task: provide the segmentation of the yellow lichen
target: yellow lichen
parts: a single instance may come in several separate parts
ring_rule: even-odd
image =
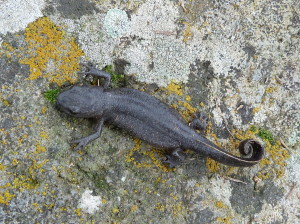
[[[115,214],[120,212],[121,211],[117,208],[113,208],[112,210],[112,214],[113,212]]]
[[[262,168],[271,164],[271,162],[269,158],[263,158],[260,162],[260,164],[261,168]]]
[[[45,106],[43,106],[41,110],[41,113],[44,114],[47,112],[47,107]]]
[[[183,42],[185,43],[190,40],[191,40],[193,35],[192,30],[192,25],[186,22],[183,22],[183,23],[185,26],[185,28],[183,32]]]
[[[45,131],[41,131],[39,136],[44,139],[49,139],[48,135]]]
[[[230,220],[234,217],[229,216],[227,217],[222,217],[224,218],[218,217],[216,220],[216,221],[221,223],[228,224],[232,224],[232,222]]]
[[[207,168],[209,172],[219,172],[221,168],[220,163],[212,159],[208,158],[206,160],[206,168]]]
[[[6,167],[6,166],[0,163],[0,171],[4,171]]]
[[[155,207],[155,209],[156,209],[162,212],[165,211],[166,207],[162,204],[161,203],[157,203]]]
[[[162,151],[158,149],[152,148],[148,151],[143,152],[143,155],[147,155],[151,159],[153,164],[157,167],[161,169],[162,171],[167,172],[173,171],[176,168],[169,168],[167,167],[161,163],[161,159],[163,155]]]
[[[138,210],[138,206],[136,205],[132,205],[130,209],[131,212],[136,212]]]
[[[35,145],[36,149],[34,153],[36,154],[41,153],[43,153],[47,151],[47,149],[45,147],[40,145],[41,144],[37,144]]]
[[[174,200],[178,200],[178,196],[176,195],[172,192],[171,194],[170,192],[170,195]]]
[[[254,114],[260,111],[262,109],[259,107],[255,107],[254,109],[253,107],[252,114]]]
[[[15,166],[19,163],[17,159],[12,159],[12,165]]]
[[[200,107],[204,107],[206,105],[202,102],[199,103]]]
[[[228,206],[227,206],[221,201],[217,201],[215,204],[217,208],[228,208]]]
[[[15,50],[12,46],[12,45],[6,42],[3,42],[1,45],[1,50],[3,50],[3,52],[0,52],[1,53],[1,57],[4,53],[7,59],[11,59],[12,55],[14,54],[14,50]]]
[[[168,181],[165,179],[161,179],[163,178],[159,177],[155,180],[155,183],[162,183],[164,184]]]
[[[142,141],[138,139],[134,139],[135,145],[133,149],[129,150],[129,152],[126,156],[125,161],[127,162],[131,162],[138,168],[154,167],[154,166],[158,167],[164,171],[167,172],[173,170],[174,170],[163,165],[160,158],[163,156],[162,151],[154,148],[152,148],[149,150],[145,151],[141,151],[142,147],[141,145]],[[148,156],[151,160],[151,163],[141,162],[137,162],[133,156],[133,154],[138,152],[144,156]]]
[[[262,160],[260,164],[262,168],[267,165],[272,165],[274,168],[270,170],[266,173],[267,172],[263,171],[258,172],[257,176],[261,179],[266,179],[272,177],[272,175],[276,176],[277,178],[281,178],[285,173],[286,160],[291,157],[287,149],[283,148],[281,143],[278,139],[273,146],[270,142],[266,142],[266,146],[265,149],[266,153],[266,157]]]
[[[79,208],[75,209],[74,211],[77,215],[78,216],[80,217],[81,215],[81,209]]]
[[[176,203],[176,204],[172,206],[172,212],[174,216],[179,216],[177,215],[183,214],[183,209],[182,202],[180,202]]]
[[[33,180],[23,175],[20,175],[14,179],[12,185],[13,188],[17,189],[22,192],[23,190],[36,189],[38,186],[38,184]]]
[[[29,174],[33,177],[37,175],[37,172],[44,172],[44,169],[42,168],[49,160],[47,159],[41,162],[39,162],[34,159],[32,159],[32,164],[28,169]]]
[[[209,172],[214,172],[212,173],[219,172],[223,166],[222,165],[222,164],[210,158],[206,158],[206,166]],[[207,126],[205,131],[206,135],[213,139],[213,141],[217,146],[222,147],[221,143],[219,142],[218,138],[212,131],[212,124],[210,121]]]
[[[93,220],[89,221],[86,221],[85,224],[95,224],[95,221]],[[113,222],[111,223],[113,224]]]
[[[18,146],[19,146],[24,142],[22,141],[28,137],[29,136],[26,134],[22,135],[18,140]]]
[[[75,42],[74,38],[69,38],[65,33],[60,26],[55,25],[48,17],[44,17],[38,19],[32,23],[29,24],[25,30],[25,40],[28,46],[28,48],[26,52],[28,56],[20,60],[20,63],[29,65],[30,71],[29,79],[32,80],[42,77],[47,78],[50,82],[54,82],[60,86],[67,81],[73,83],[77,80],[75,74],[79,67],[78,64],[80,56],[84,55],[83,53]]]
[[[154,208],[159,211],[162,212],[167,212],[165,211],[171,212],[175,216],[182,215],[186,210],[181,201],[177,201],[179,200],[178,197],[173,194],[170,194],[171,198],[170,197],[171,202],[166,204],[164,204],[160,202],[156,203],[155,207]],[[155,192],[154,190],[153,194],[157,194],[156,190]]]
[[[7,106],[5,107],[10,106],[10,103],[5,99],[1,96],[3,94],[0,93],[0,102],[2,102],[4,106]],[[2,86],[2,89],[6,87]]]
[[[7,100],[3,99],[1,99],[3,103],[4,106],[9,106],[10,104]]]
[[[0,185],[0,189],[3,189],[12,187],[11,183],[7,183],[3,185]]]
[[[197,110],[198,109],[194,107],[190,104],[184,101],[178,101],[178,105],[182,106],[186,109],[182,111],[180,111],[180,113],[187,121],[190,117],[190,116],[194,114]]]
[[[168,84],[166,88],[164,88],[168,91],[167,92],[181,96],[183,95],[182,87],[178,84],[174,82],[170,82],[172,83]]]
[[[272,93],[278,89],[278,87],[269,87],[267,88],[266,88],[265,92],[268,93]]]
[[[134,139],[134,141],[135,145],[133,149],[132,148],[126,156],[125,159],[126,162],[133,162],[134,160],[133,156],[134,152],[139,151],[141,148],[141,140],[137,139]]]
[[[185,97],[186,101],[191,101],[191,96],[187,95],[189,96],[186,96],[186,99]]]
[[[37,203],[36,202],[32,203],[33,207],[38,211],[41,213],[43,212],[42,208],[39,207],[41,206]]]
[[[55,206],[54,205],[53,203],[49,204],[45,203],[44,206],[45,207],[49,209],[51,209]]]
[[[0,192],[0,203],[3,204],[8,205],[9,203],[12,199],[13,197],[14,199],[15,195],[10,193],[9,190],[4,191],[6,192]]]
[[[60,211],[67,211],[67,208],[66,207],[62,207],[61,206]]]

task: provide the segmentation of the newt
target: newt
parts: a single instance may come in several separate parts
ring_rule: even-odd
[[[156,98],[144,92],[135,89],[125,88],[109,88],[111,77],[109,73],[84,64],[88,71],[82,73],[86,75],[92,75],[99,78],[104,78],[104,86],[76,85],[65,90],[58,95],[56,105],[59,110],[65,113],[76,117],[85,118],[95,118],[97,121],[95,132],[85,137],[72,141],[71,144],[77,144],[76,150],[84,147],[92,141],[100,137],[104,125],[107,121],[127,131],[132,135],[154,146],[170,150],[164,163],[174,167],[182,162],[185,157],[184,151],[188,149],[194,151],[226,165],[241,167],[246,167],[254,165],[260,161],[264,154],[264,148],[258,141],[251,139],[247,139],[240,142],[239,149],[242,157],[235,156],[217,146],[195,130],[204,126],[205,120],[200,114],[188,125],[177,111]]]

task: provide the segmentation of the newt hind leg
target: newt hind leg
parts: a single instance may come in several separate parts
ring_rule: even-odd
[[[184,151],[182,149],[178,148],[174,149],[170,154],[166,155],[167,159],[164,161],[163,162],[163,163],[168,165],[171,168],[173,168],[181,164],[186,157]]]
[[[193,119],[189,125],[191,128],[201,131],[205,130],[208,124],[207,125],[208,119],[208,117],[202,112],[196,112],[195,114],[195,118]]]

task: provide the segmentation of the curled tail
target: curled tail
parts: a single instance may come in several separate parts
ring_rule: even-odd
[[[195,147],[194,151],[198,152],[202,154],[202,153],[215,160],[223,164],[231,166],[244,167],[255,165],[257,163],[263,158],[264,152],[264,148],[261,143],[252,139],[247,139],[242,141],[239,146],[239,150],[243,157],[238,157],[231,154],[220,148],[211,142],[205,139],[197,140],[197,143],[201,142]]]

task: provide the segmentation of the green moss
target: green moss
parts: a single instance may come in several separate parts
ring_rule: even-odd
[[[51,103],[55,103],[56,101],[57,96],[60,92],[62,90],[58,89],[51,89],[53,90],[49,90],[44,93],[44,97]]]
[[[258,131],[257,135],[261,138],[261,139],[266,140],[270,142],[272,145],[274,142],[274,138],[272,134],[268,131],[262,128],[259,128]]]
[[[274,144],[275,140],[273,135],[268,130],[261,128],[255,127],[257,126],[252,125],[251,127],[250,125],[249,131],[261,138],[263,140],[270,142],[272,144]]]
[[[102,69],[106,72],[107,72],[112,75],[114,73],[112,69],[112,65],[108,65],[106,66]]]
[[[106,66],[105,66],[103,70],[110,74],[111,76],[111,81],[114,83],[118,83],[116,84],[123,82],[124,82],[125,78],[125,75],[121,74],[118,74],[113,71],[112,65],[108,65]]]

